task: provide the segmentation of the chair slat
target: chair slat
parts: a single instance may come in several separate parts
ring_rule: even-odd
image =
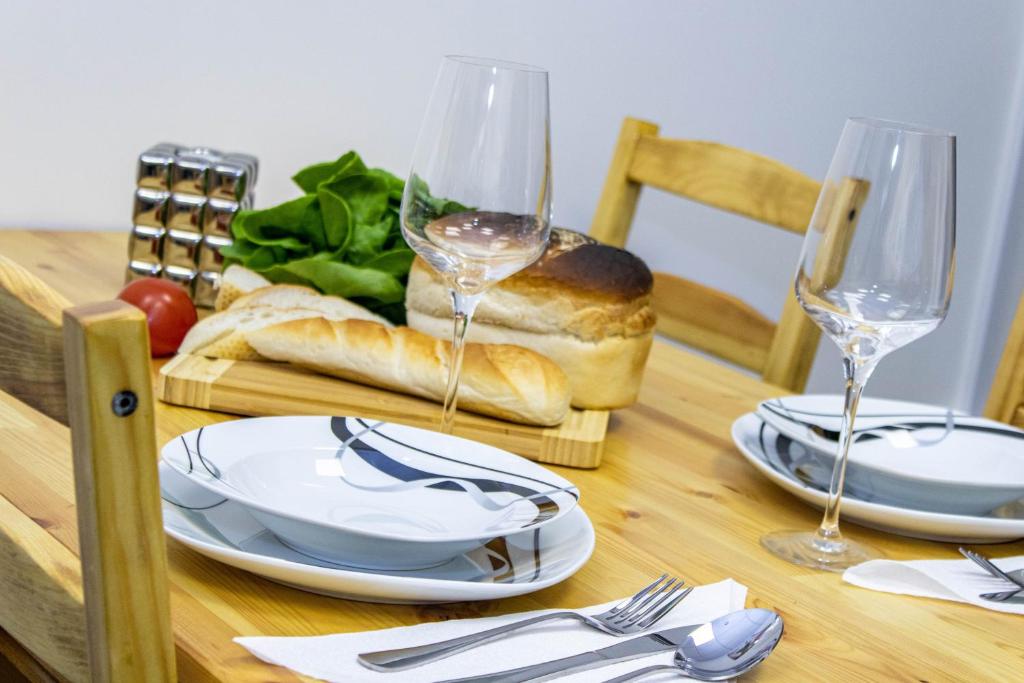
[[[85,630],[85,618],[79,560],[74,554],[4,497],[0,495],[0,614],[4,615],[3,625],[7,632],[35,657],[61,676],[71,681],[90,681]]]
[[[983,415],[990,418],[1024,427],[1024,295],[1020,300],[1000,362],[998,365]]]
[[[0,334],[0,389],[12,395],[62,423],[67,424],[67,415],[62,350],[61,311],[71,305],[63,297],[22,267],[0,254]]]
[[[658,331],[691,346],[757,372],[762,371],[767,359],[767,351],[775,334],[776,325],[746,303],[731,295],[671,274],[658,272],[655,276],[653,296],[655,308],[658,313]]]
[[[93,681],[175,681],[175,656],[170,624],[166,550],[162,529],[146,317],[140,310],[119,300],[67,309],[63,320],[69,412],[74,460],[76,502],[85,594],[90,666]]]
[[[780,162],[748,151],[712,142],[663,138],[647,135],[638,139],[628,176],[633,182],[658,188],[721,209],[800,234],[806,232],[821,186],[819,182]]]

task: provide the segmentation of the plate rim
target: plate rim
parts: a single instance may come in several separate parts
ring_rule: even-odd
[[[927,476],[911,476],[901,471],[885,467],[885,463],[867,462],[859,459],[854,460],[852,447],[850,462],[855,462],[858,467],[896,479],[907,481],[922,481],[934,486],[1002,491],[1011,488],[1020,488],[1024,483],[1010,484],[995,482],[965,482]],[[1024,436],[1024,431],[982,416],[973,416],[954,409],[953,416],[955,421],[959,420],[968,425],[986,426],[990,425],[1002,427],[1002,431],[1017,432]],[[788,437],[820,453],[834,462],[835,454],[828,451],[798,435],[796,429],[791,433],[785,433]],[[865,397],[862,401],[881,401],[919,408],[930,408],[941,410],[939,406],[895,399]],[[812,394],[777,397],[759,402],[759,406],[767,401],[800,398],[819,399],[834,398],[841,403],[843,398],[840,394]]]
[[[1024,520],[951,514],[909,509],[865,501],[843,493],[843,511],[856,513],[850,521],[856,522],[884,525],[890,529],[897,528],[910,532],[916,531],[902,523],[899,527],[890,524],[891,520],[901,521],[908,518],[924,525],[932,525],[934,533],[954,535],[969,527],[971,533],[980,533],[990,539],[1015,539],[1024,537]],[[732,424],[730,432],[734,444],[741,455],[772,483],[803,501],[816,507],[824,507],[827,494],[783,475],[746,447],[741,438],[741,431],[749,420],[761,421],[755,412],[748,412],[737,418]],[[887,516],[887,520],[878,519],[883,515]]]
[[[300,579],[313,574],[325,580],[340,580],[356,584],[332,589],[356,595],[353,591],[365,591],[359,597],[388,598],[380,593],[399,588],[440,592],[444,597],[425,597],[424,600],[443,599],[499,599],[526,594],[547,588],[571,577],[589,561],[596,547],[596,532],[592,522],[581,506],[577,506],[563,517],[563,521],[568,521],[571,515],[577,515],[583,530],[584,544],[573,543],[571,547],[580,549],[576,557],[560,572],[542,581],[515,583],[494,583],[410,576],[401,573],[367,572],[355,568],[325,567],[269,556],[191,537],[163,524],[165,533],[192,550],[217,561],[276,582],[292,583],[293,587],[313,591],[323,589],[274,576],[237,564],[246,561],[258,568],[269,567],[296,572]],[[161,506],[175,507],[173,503],[161,497]],[[454,598],[450,596],[459,591],[473,595]],[[273,533],[260,524],[265,533]],[[221,559],[225,556],[237,562]],[[574,539],[578,541],[581,535],[574,535]],[[519,533],[533,533],[532,529]]]
[[[285,419],[291,420],[297,418],[314,420],[353,419],[381,423],[425,433],[436,437],[449,438],[501,452],[517,461],[566,482],[568,486],[552,487],[570,496],[573,505],[561,509],[556,515],[513,533],[539,529],[566,516],[579,506],[581,495],[578,486],[559,474],[551,471],[524,457],[495,446],[463,437],[443,434],[422,428],[353,415],[339,416],[317,415],[281,415],[277,416],[256,416],[206,425],[181,433],[166,441],[160,448],[160,460],[191,481],[206,490],[230,499],[243,507],[252,508],[271,515],[337,532],[375,539],[417,544],[467,543],[511,535],[507,532],[472,534],[456,534],[426,538],[413,538],[392,532],[378,532],[349,527],[327,520],[319,520],[270,507],[253,499],[245,494],[203,479],[194,477],[188,472],[184,472],[166,457],[165,452],[179,443],[187,453],[188,448],[183,442],[183,438],[208,430],[255,421],[268,422]],[[531,479],[526,475],[504,473],[523,479]],[[483,467],[469,462],[469,467]]]

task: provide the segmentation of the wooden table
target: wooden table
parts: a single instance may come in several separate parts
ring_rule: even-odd
[[[731,577],[749,587],[748,605],[775,609],[786,618],[786,637],[769,661],[745,680],[836,680],[991,681],[1024,680],[1024,619],[956,603],[873,592],[842,583],[838,575],[799,568],[774,558],[759,547],[758,537],[779,528],[814,528],[821,515],[761,477],[737,452],[728,436],[732,420],[781,390],[660,342],[652,352],[638,405],[613,413],[603,465],[595,471],[563,470],[582,490],[582,503],[596,526],[597,546],[591,561],[573,578],[535,594],[501,601],[418,607],[368,604],[321,597],[291,589],[212,561],[169,539],[172,614],[182,680],[279,681],[302,680],[291,672],[262,663],[230,640],[235,635],[315,635],[555,607],[580,607],[630,593],[652,576],[668,569],[699,585]],[[0,493],[71,550],[77,552],[68,431],[4,395],[0,397]],[[127,234],[0,231],[0,252],[31,270],[75,303],[112,298],[121,285]],[[895,559],[958,557],[955,546],[888,535],[845,523],[848,534],[879,547]],[[231,416],[158,404],[157,431],[161,443],[184,431]],[[985,547],[995,556],[1024,553],[1024,542]]]

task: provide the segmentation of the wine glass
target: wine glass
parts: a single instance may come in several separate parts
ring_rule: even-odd
[[[527,65],[476,57],[445,56],[420,131],[401,205],[401,228],[406,241],[444,280],[452,296],[454,326],[440,431],[450,433],[453,425],[466,331],[480,298],[488,287],[534,262],[544,252],[550,233],[551,187],[548,75],[543,69]]]
[[[841,349],[846,387],[841,433],[823,519],[816,532],[780,531],[762,537],[761,544],[775,554],[796,564],[837,571],[881,555],[877,550],[844,538],[839,531],[838,516],[853,425],[862,389],[882,357],[934,330],[946,316],[952,288],[955,256],[955,136],[947,132],[883,120],[852,118],[846,122],[808,228],[795,281],[796,295],[803,309]]]

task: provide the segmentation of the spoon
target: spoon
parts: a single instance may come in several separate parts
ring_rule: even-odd
[[[699,681],[721,681],[744,674],[762,662],[772,651],[781,639],[784,627],[782,617],[773,611],[762,609],[747,609],[731,613],[702,625],[692,632],[674,653],[674,664],[650,666],[609,680],[604,683],[622,683],[635,680],[656,672],[672,670]]]

